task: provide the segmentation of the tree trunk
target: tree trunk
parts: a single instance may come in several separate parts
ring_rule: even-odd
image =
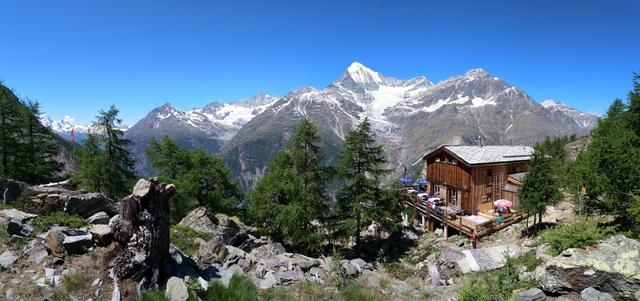
[[[119,278],[127,278],[139,280],[146,276],[151,287],[156,287],[160,280],[161,270],[168,262],[170,258],[169,251],[170,238],[169,231],[169,199],[175,195],[176,191],[175,186],[161,183],[154,177],[148,181],[141,178],[135,186],[132,194],[123,199],[120,213],[110,226],[117,244],[113,244],[113,249],[106,253],[103,259],[108,268],[113,268],[115,275]]]

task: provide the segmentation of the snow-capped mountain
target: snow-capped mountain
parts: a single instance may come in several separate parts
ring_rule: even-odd
[[[601,117],[594,113],[584,113],[577,110],[577,109],[566,106],[564,103],[554,101],[553,99],[547,99],[541,103],[541,105],[552,112],[558,112],[563,114],[573,119],[580,127],[587,128],[592,128],[596,126]]]
[[[201,108],[196,108],[186,111],[179,110],[169,103],[154,109],[125,133],[125,137],[135,142],[131,149],[137,165],[136,170],[143,174],[148,174],[152,171],[143,152],[152,138],[160,139],[165,135],[174,139],[183,146],[191,148],[202,148],[211,153],[218,152],[223,142],[228,140],[236,134],[244,124],[263,111],[277,100],[277,97],[262,94],[258,94],[254,97],[225,104],[217,102],[210,103]]]
[[[250,187],[262,176],[268,163],[282,148],[299,120],[305,118],[312,120],[319,128],[328,160],[333,160],[341,146],[344,136],[365,118],[369,118],[386,150],[393,168],[403,165],[408,166],[417,161],[424,152],[443,143],[475,143],[480,136],[485,144],[523,144],[530,145],[547,136],[560,136],[586,132],[591,128],[579,126],[571,117],[551,112],[535,101],[523,91],[481,69],[473,69],[461,76],[455,76],[433,85],[427,78],[422,76],[407,80],[400,80],[385,76],[354,61],[335,82],[320,90],[310,87],[295,90],[287,94],[250,121],[230,140],[223,147],[222,153],[226,163],[232,167],[245,186]]]
[[[45,126],[58,133],[69,133],[73,128],[76,133],[86,133],[89,127],[84,125],[80,125],[76,124],[74,118],[69,116],[65,116],[60,120],[55,120],[47,115],[43,114],[39,116],[40,122]]]
[[[70,116],[65,116],[60,120],[55,120],[45,114],[39,115],[39,120],[41,124],[50,129],[62,137],[68,140],[70,139],[72,130],[73,128],[75,142],[79,144],[85,139],[88,134],[94,132],[98,132],[89,125],[85,125],[77,124],[74,118]],[[129,126],[122,124],[120,126],[120,130],[127,131],[129,128]]]

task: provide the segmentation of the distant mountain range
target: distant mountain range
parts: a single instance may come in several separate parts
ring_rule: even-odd
[[[423,153],[442,144],[518,144],[531,145],[545,137],[588,134],[600,117],[591,113],[584,113],[551,100],[538,103],[517,87],[480,69],[473,69],[462,75],[452,77],[434,84],[423,76],[402,80],[383,75],[355,61],[344,72],[336,81],[321,89],[310,87],[296,89],[280,97],[258,94],[252,98],[223,104],[215,102],[187,111],[180,110],[167,103],[153,110],[125,132],[125,137],[136,142],[131,150],[137,162],[136,170],[143,175],[151,175],[153,171],[146,160],[144,150],[151,138],[161,138],[166,134],[188,148],[204,148],[207,152],[221,155],[245,187],[250,187],[265,173],[268,162],[282,149],[297,123],[304,117],[318,124],[325,148],[326,160],[332,164],[346,134],[365,118],[369,118],[388,154],[391,167],[411,166],[418,162]],[[65,118],[60,123],[48,122],[54,130],[64,132],[72,122]]]
[[[73,128],[75,142],[79,144],[84,140],[91,129],[91,125],[85,125],[77,124],[74,118],[69,116],[65,116],[60,120],[55,120],[45,114],[40,114],[39,119],[40,123],[59,135],[63,138],[68,141],[70,140],[72,130]],[[121,129],[125,131],[128,130],[129,126],[123,124]]]

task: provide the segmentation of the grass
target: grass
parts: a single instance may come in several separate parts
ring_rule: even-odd
[[[513,258],[513,263],[516,265],[522,266],[526,267],[527,271],[531,271],[535,270],[536,267],[542,263],[542,259],[536,258],[535,254],[531,252],[527,252],[517,257]]]
[[[505,301],[511,298],[514,290],[521,289],[525,289],[537,286],[536,280],[530,279],[521,279],[520,274],[519,267],[531,263],[530,258],[522,258],[522,256],[517,258],[508,258],[504,267],[496,270],[471,274],[466,277],[459,291],[458,301]]]
[[[414,275],[414,272],[400,263],[395,262],[389,264],[385,266],[387,273],[393,277],[398,278],[396,279],[404,280]]]
[[[73,293],[81,290],[86,288],[89,283],[89,279],[87,271],[85,269],[81,269],[70,275],[65,277],[63,281],[62,286],[68,293]]]
[[[546,243],[550,245],[549,253],[554,256],[558,255],[563,251],[570,248],[582,248],[594,245],[612,235],[615,230],[611,227],[602,227],[599,220],[591,220],[565,224],[560,225],[556,227],[544,230],[540,233],[535,245],[538,245]]]
[[[364,287],[354,280],[350,280],[340,292],[342,300],[357,301],[365,301],[386,300],[386,297],[376,290],[370,288]]]
[[[170,234],[170,239],[173,244],[186,254],[191,255],[199,249],[199,244],[193,241],[196,238],[200,238],[206,241],[212,239],[212,235],[208,233],[199,232],[189,227],[180,225],[176,225],[171,227]]]
[[[84,227],[90,225],[87,221],[78,216],[69,214],[65,212],[54,212],[47,215],[41,215],[34,218],[33,223],[35,233],[41,233],[46,231],[52,226],[56,225],[61,226],[65,226],[71,228],[79,228]]]
[[[7,204],[3,203],[0,203],[0,210],[4,209],[8,209],[13,208]]]
[[[212,283],[207,290],[203,299],[205,301],[258,301],[258,295],[257,290],[253,283],[246,276],[238,274],[234,274],[230,280],[229,285],[225,288],[223,284],[218,281]]]
[[[306,300],[306,299],[295,296],[291,293],[286,291],[284,288],[278,286],[264,290],[259,293],[260,300],[269,301],[291,301]],[[313,299],[315,300],[320,300],[322,299]]]
[[[140,301],[168,301],[168,300],[165,296],[165,295],[164,291],[158,290],[150,290],[143,293],[142,294],[139,300]]]
[[[53,301],[72,301],[71,297],[64,289],[60,288],[55,288],[52,292],[50,299]]]

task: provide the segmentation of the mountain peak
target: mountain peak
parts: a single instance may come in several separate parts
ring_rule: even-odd
[[[546,108],[555,106],[562,103],[560,103],[555,102],[553,99],[548,99],[541,102],[541,105]]]
[[[379,73],[371,69],[356,61],[354,61],[347,69],[345,75],[349,75],[354,81],[361,84],[378,83],[378,84],[383,82],[383,76]]]
[[[484,69],[480,68],[475,68],[470,70],[465,73],[465,76],[469,76],[473,77],[484,76],[488,75],[488,74]]]

